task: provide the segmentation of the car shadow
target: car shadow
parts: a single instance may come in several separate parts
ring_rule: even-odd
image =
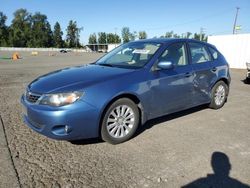
[[[136,137],[145,131],[151,128],[156,125],[164,122],[169,121],[173,119],[177,119],[177,118],[185,116],[202,110],[207,109],[207,105],[200,105],[202,106],[193,107],[193,108],[182,111],[167,115],[157,118],[147,121],[147,122],[139,127],[136,132],[133,138]],[[71,144],[76,145],[83,145],[96,144],[104,142],[101,138],[93,138],[89,139],[85,139],[81,140],[70,141]]]
[[[244,84],[248,84],[249,86],[250,82],[250,79],[249,79],[245,78],[247,79],[241,80]]]
[[[156,118],[148,121],[144,124],[139,127],[134,136],[135,137],[139,135],[145,131],[149,129],[158,124],[169,121],[173,119],[177,119],[177,118],[181,117],[197,112],[208,108],[208,106],[207,104],[199,106],[193,108],[181,111],[167,115]]]
[[[71,144],[76,145],[85,145],[96,144],[104,142],[101,138],[92,138],[88,139],[84,139],[80,140],[69,141]]]
[[[205,177],[200,178],[196,180],[181,187],[182,188],[207,188],[205,187],[214,188],[250,188],[250,186],[239,181],[229,176],[232,166],[230,163],[229,157],[224,153],[223,152],[215,151],[217,152],[213,152],[211,159],[211,165],[214,172],[214,174],[209,174]]]

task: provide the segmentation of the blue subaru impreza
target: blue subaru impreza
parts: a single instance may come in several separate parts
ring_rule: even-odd
[[[24,110],[23,117],[26,124],[31,128],[37,132],[53,139],[68,140],[76,140],[97,137],[101,137],[103,140],[113,144],[117,144],[125,141],[132,137],[139,125],[143,125],[148,120],[161,116],[194,107],[203,104],[207,104],[214,109],[218,109],[222,107],[226,101],[228,96],[230,81],[229,66],[222,54],[212,45],[194,40],[186,39],[149,39],[127,43],[118,47],[95,62],[91,64],[63,69],[47,74],[36,79],[28,85],[26,92],[21,98]]]

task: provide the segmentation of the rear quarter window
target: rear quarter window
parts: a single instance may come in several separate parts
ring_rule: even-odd
[[[219,56],[219,55],[218,51],[211,47],[209,47],[209,50],[214,60],[217,60]]]

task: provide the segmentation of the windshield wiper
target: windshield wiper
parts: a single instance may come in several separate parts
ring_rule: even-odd
[[[104,66],[113,67],[113,65],[111,64],[103,63],[99,63],[96,65]]]

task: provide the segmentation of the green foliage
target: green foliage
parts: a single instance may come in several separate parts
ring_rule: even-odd
[[[61,48],[64,46],[64,42],[62,38],[63,32],[62,33],[60,25],[57,21],[54,26],[53,37],[54,47]]]
[[[194,35],[193,39],[194,39],[207,42],[207,35],[206,37],[204,33],[201,35],[197,33],[194,33]]]
[[[76,21],[71,20],[70,19],[69,24],[66,30],[67,30],[66,40],[68,47],[72,48],[73,47],[79,47],[80,45],[79,40],[79,36],[80,30],[77,26],[77,25]]]
[[[186,34],[186,38],[191,38],[192,34],[191,32],[187,32]]]
[[[89,44],[97,44],[97,37],[95,33],[94,33],[90,35],[89,38]]]
[[[0,46],[8,46],[8,28],[5,23],[7,19],[6,15],[4,15],[1,11],[0,14]]]
[[[130,31],[129,27],[123,27],[121,32],[123,41],[123,43],[127,43],[127,42],[135,40],[136,36],[136,32],[132,33]]]
[[[147,37],[147,33],[144,31],[140,31],[139,34],[139,39],[146,39]]]
[[[117,34],[109,33],[107,35],[107,40],[108,44],[114,44],[121,43],[121,39],[120,38]]]
[[[126,43],[130,41],[130,31],[128,27],[123,27],[121,32],[122,36],[123,43]]]
[[[101,44],[106,44],[107,42],[107,34],[104,32],[99,32],[98,35],[98,43]]]
[[[27,47],[27,44],[28,42],[31,38],[31,14],[26,11],[28,10],[24,9],[18,9],[14,14],[14,18],[12,21],[12,25],[11,23],[9,34],[10,32],[9,38],[10,46],[19,47]]]
[[[57,21],[55,24],[53,32],[52,32],[50,24],[47,19],[47,16],[38,12],[33,15],[29,13],[26,9],[19,9],[14,12],[14,17],[10,26],[9,27],[5,25],[7,18],[1,11],[0,14],[0,46],[25,47],[56,47],[60,48],[65,46],[70,47],[80,47],[79,39],[80,37],[80,32],[83,28],[78,28],[76,21],[70,21],[66,31],[67,31],[66,42],[62,39],[63,33],[61,29],[60,25]]]
[[[174,32],[172,31],[168,32],[166,32],[164,38],[173,38],[174,34]]]
[[[181,38],[181,36],[177,34],[175,34],[174,33],[173,38]]]
[[[200,40],[200,35],[196,33],[194,33],[194,35],[193,39]]]
[[[47,20],[47,16],[38,12],[31,17],[32,24],[31,29],[31,38],[28,43],[28,47],[49,47],[53,46],[53,41],[51,27],[48,21]]]

